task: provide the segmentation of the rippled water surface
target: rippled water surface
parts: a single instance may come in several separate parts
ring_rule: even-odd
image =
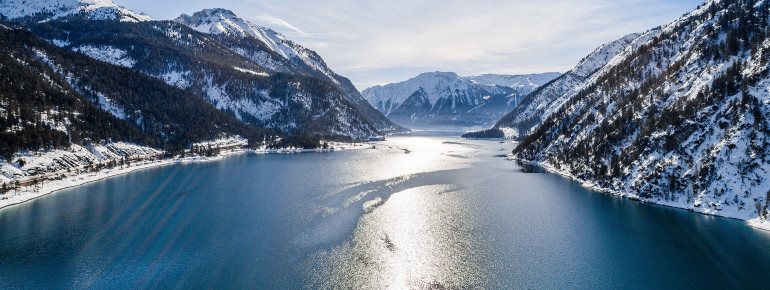
[[[67,288],[198,288],[245,287],[436,288],[471,287],[494,288],[617,288],[768,287],[770,280],[770,235],[738,221],[695,214],[686,211],[638,203],[589,191],[566,179],[531,168],[523,168],[501,156],[511,151],[514,144],[491,141],[469,141],[449,136],[397,137],[375,144],[375,148],[322,154],[241,155],[210,163],[183,164],[143,170],[64,191],[0,211],[0,288],[17,287]]]

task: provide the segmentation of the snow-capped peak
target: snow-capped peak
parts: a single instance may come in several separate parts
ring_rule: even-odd
[[[188,15],[183,14],[174,20],[176,22],[203,33],[217,36],[226,39],[234,38],[241,41],[225,41],[226,45],[235,52],[255,62],[269,72],[292,73],[311,77],[326,81],[340,91],[346,99],[365,115],[370,116],[373,124],[378,124],[382,130],[391,130],[398,127],[365,101],[350,81],[331,70],[317,53],[290,40],[281,34],[273,30],[250,22],[238,16],[230,10],[218,8],[204,10]]]
[[[116,20],[129,22],[152,21],[153,19],[147,15],[136,13],[125,8],[119,6],[109,0],[4,0],[0,2],[0,15],[7,19],[18,19],[28,17],[41,17],[41,21],[68,17],[77,15],[81,15],[93,20]]]
[[[493,122],[512,110],[518,103],[522,97],[561,74],[557,73],[530,74],[524,75],[508,75],[488,74],[466,77],[462,77],[452,72],[427,72],[419,75],[406,81],[368,88],[362,92],[363,97],[379,110],[397,122],[419,125],[448,125],[452,126],[483,125]]]
[[[415,77],[400,83],[389,84],[382,86],[377,86],[364,90],[362,94],[372,104],[389,101],[394,104],[401,104],[415,92],[422,89],[426,94],[430,105],[435,104],[438,99],[446,95],[452,95],[458,92],[464,92],[469,90],[473,86],[461,78],[456,74],[452,72],[430,72],[422,73]],[[383,112],[387,115],[391,111],[387,110]]]
[[[290,40],[283,35],[271,29],[255,24],[237,16],[236,14],[229,10],[221,8],[207,9],[193,13],[192,16],[184,14],[173,20],[201,32],[214,35],[225,34],[236,37],[253,37],[265,44],[271,50],[283,57],[303,67],[308,67],[321,73],[329,78],[334,84],[339,84],[336,78],[336,75],[315,52],[299,45]]]
[[[239,36],[243,36],[247,34],[246,30],[249,28],[246,21],[236,16],[232,11],[221,8],[216,8],[212,9],[206,9],[193,13],[192,16],[185,14],[180,15],[175,21],[184,24],[204,33],[217,34],[227,33],[228,34],[235,34]]]
[[[203,33],[214,34],[227,34],[238,37],[245,37],[249,35],[255,37],[266,45],[272,50],[286,58],[297,55],[297,53],[286,43],[290,41],[284,36],[273,30],[250,22],[239,17],[230,10],[219,8],[213,9],[206,9],[193,13],[193,16],[183,14],[174,20],[174,21],[188,26]]]
[[[553,79],[561,75],[561,73],[553,72],[548,73],[515,75],[489,74],[484,74],[466,77],[465,78],[476,84],[496,86],[502,86],[514,88],[525,87],[537,87],[544,84]]]
[[[415,77],[403,82],[374,87],[364,90],[363,95],[370,103],[375,104],[389,101],[393,104],[401,104],[415,92],[421,89],[424,90],[431,105],[436,103],[438,99],[456,94],[464,95],[471,90],[478,90],[489,91],[489,88],[479,89],[482,87],[495,87],[497,86],[508,87],[515,89],[526,87],[535,88],[543,84],[560,75],[559,73],[530,74],[526,75],[510,75],[488,74],[466,77],[462,77],[453,72],[430,72],[422,73]],[[386,115],[390,112],[386,110]]]

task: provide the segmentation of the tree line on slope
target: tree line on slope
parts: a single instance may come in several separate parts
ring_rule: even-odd
[[[278,129],[288,134],[295,130],[317,134],[325,134],[340,123],[339,117],[345,117],[352,121],[349,127],[370,128],[375,131],[374,127],[350,101],[343,97],[342,93],[328,82],[311,75],[301,75],[295,65],[290,72],[269,72],[258,63],[231,50],[227,45],[235,45],[232,38],[204,34],[178,23],[167,21],[128,23],[116,21],[71,20],[28,24],[31,31],[44,39],[67,40],[66,48],[76,48],[86,46],[117,48],[125,52],[125,56],[135,61],[133,69],[152,76],[159,76],[169,73],[185,73],[189,84],[184,90],[204,98],[224,98],[224,103],[246,101],[256,104],[272,103],[281,109],[270,116],[258,116],[236,107],[219,107],[228,114],[254,126]],[[244,41],[236,44],[248,46],[254,51],[270,51],[257,41]],[[277,54],[271,52],[266,54],[273,58],[279,58]],[[257,74],[237,70],[235,67],[256,72]],[[211,96],[212,89],[219,92],[220,96]],[[270,73],[269,77],[258,74]],[[208,100],[214,103],[218,100]]]
[[[752,79],[742,77],[743,61],[746,57],[760,52],[759,44],[767,40],[768,4],[754,8],[753,1],[742,1],[713,2],[707,13],[681,21],[673,31],[661,34],[641,47],[597,81],[571,99],[517,146],[513,152],[524,159],[547,160],[558,166],[564,165],[572,170],[572,174],[583,179],[598,180],[606,186],[626,174],[623,170],[638,160],[640,156],[653,150],[676,152],[685,158],[694,157],[678,145],[693,135],[712,130],[707,117],[719,113],[718,109],[724,105],[729,115],[715,115],[722,130],[736,126],[743,116],[749,115],[755,120],[749,136],[753,141],[748,147],[750,155],[759,156],[751,162],[739,165],[744,173],[756,168],[760,162],[768,163],[765,150],[770,130],[758,100],[746,88],[768,75],[767,61],[770,57],[765,49],[761,58],[764,70],[756,73]],[[668,81],[686,76],[683,65],[694,56],[702,67],[723,63],[727,63],[727,69],[691,98],[682,98],[671,104],[667,101],[670,95],[661,88]],[[642,198],[658,194],[671,200],[673,191],[698,192],[698,184],[706,185],[713,181],[716,170],[713,161],[708,159],[691,177],[697,179],[687,183],[674,181],[684,170],[675,168],[669,173],[658,172],[651,184],[668,184],[668,190],[640,190]],[[705,23],[708,25],[703,39],[676,61],[669,64],[664,61],[677,53],[679,37]],[[588,138],[573,141],[567,146],[550,146],[564,134],[572,134],[588,128],[593,128]],[[676,128],[674,133],[653,137],[652,132],[663,132],[668,128]],[[726,103],[729,97],[739,94],[741,98]],[[546,148],[557,148],[546,155],[540,153]],[[707,24],[715,16],[719,16],[716,25]],[[641,83],[637,88],[627,88],[628,83]],[[600,115],[603,119],[596,128],[592,127]],[[705,141],[695,138],[695,149]],[[602,101],[604,96],[611,96],[609,104]],[[685,184],[691,184],[697,188],[685,188]],[[685,164],[691,164],[693,160],[685,160]]]
[[[82,144],[90,142],[125,141],[166,150],[170,152],[180,152],[191,143],[221,137],[223,133],[248,137],[252,145],[274,142],[279,132],[247,125],[218,110],[200,97],[168,85],[160,81],[130,69],[105,63],[68,50],[55,47],[26,31],[1,29],[0,35],[0,91],[0,153],[2,158],[9,160],[20,150],[32,151],[66,148],[71,144]],[[101,101],[108,99],[125,112],[122,120],[98,107]],[[320,146],[319,142],[302,142],[306,146]],[[290,138],[282,144],[291,143]]]

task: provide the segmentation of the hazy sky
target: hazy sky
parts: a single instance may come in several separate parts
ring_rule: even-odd
[[[294,41],[319,53],[334,71],[349,78],[360,91],[372,85],[403,81],[425,71],[452,71],[462,75],[489,73],[517,74],[555,71],[564,72],[601,44],[618,38],[628,33],[641,32],[667,23],[696,8],[703,1],[699,0],[470,0],[242,0],[205,1],[201,0],[114,0],[114,2],[137,12],[144,12],[156,19],[172,19],[183,13],[189,14],[207,8],[228,8],[243,18],[279,31]]]

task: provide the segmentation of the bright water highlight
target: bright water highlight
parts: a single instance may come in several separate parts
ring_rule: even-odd
[[[695,214],[686,211],[635,202],[589,191],[557,175],[530,172],[501,156],[512,151],[514,144],[491,141],[470,141],[448,136],[396,137],[376,144],[376,148],[332,153],[276,155],[240,155],[209,163],[182,164],[148,169],[67,190],[0,211],[0,287],[81,288],[228,288],[243,287],[436,288],[469,287],[502,288],[758,288],[770,286],[770,234],[749,227],[740,221]]]

